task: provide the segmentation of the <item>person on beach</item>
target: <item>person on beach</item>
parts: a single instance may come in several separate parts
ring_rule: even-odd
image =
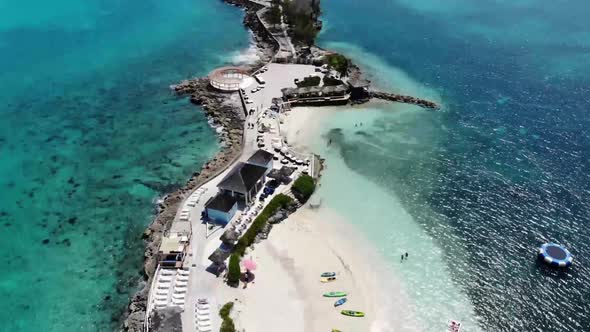
[[[406,252],[405,255],[406,261],[408,257],[408,252]]]
[[[249,271],[246,271],[244,279],[244,287],[242,288],[246,289],[248,285],[249,279]]]
[[[400,262],[403,262],[404,257],[404,253],[403,255],[402,253]]]

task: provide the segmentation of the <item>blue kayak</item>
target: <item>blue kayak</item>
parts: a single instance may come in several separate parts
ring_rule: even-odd
[[[321,274],[322,279],[323,278],[332,277],[336,276],[336,273],[334,272],[325,272]]]
[[[337,307],[345,303],[346,303],[347,299],[348,298],[342,298],[338,300],[334,303],[334,307]]]

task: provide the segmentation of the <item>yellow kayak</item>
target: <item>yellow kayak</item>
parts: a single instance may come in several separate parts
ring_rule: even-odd
[[[336,279],[335,275],[334,277],[323,277],[319,280],[323,283],[331,282],[336,280]]]
[[[343,315],[354,317],[363,317],[366,315],[362,312],[358,311],[346,310],[342,310],[341,313]]]

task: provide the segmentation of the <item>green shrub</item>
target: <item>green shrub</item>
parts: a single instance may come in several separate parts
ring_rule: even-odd
[[[316,36],[319,31],[315,26],[315,21],[314,14],[309,12],[308,10],[303,10],[292,0],[285,0],[283,3],[283,13],[286,20],[292,28],[292,36],[295,42],[303,43],[309,46],[313,45]],[[319,7],[319,3],[317,4],[312,4],[312,9],[315,7]]]
[[[320,84],[321,80],[322,79],[318,76],[308,76],[306,77],[303,78],[305,79],[295,84],[299,87],[306,87],[317,86]]]
[[[240,275],[241,277],[240,260],[240,256],[234,253],[230,257],[228,269],[228,278],[227,283],[231,286],[236,287],[239,285]]]
[[[292,187],[292,191],[295,196],[301,203],[305,203],[313,193],[315,189],[315,183],[312,177],[304,174],[299,177],[294,183]]]
[[[276,25],[281,23],[281,18],[282,14],[281,10],[279,6],[279,2],[277,1],[272,1],[270,8],[265,12],[265,19],[271,24]]]
[[[340,54],[330,54],[325,57],[325,60],[326,64],[335,70],[339,73],[341,77],[343,77],[347,76],[348,72],[349,62],[347,58]]]
[[[234,304],[233,302],[228,302],[220,309],[219,314],[223,319],[228,318],[230,313],[233,308]]]
[[[223,320],[220,328],[220,332],[234,332],[236,331],[234,323],[232,319],[227,319]]]
[[[220,309],[219,314],[222,319],[222,323],[221,325],[220,332],[234,332],[236,331],[234,323],[230,316],[229,316],[233,307],[234,303],[232,302],[228,302]]]
[[[279,194],[273,198],[253,222],[249,229],[245,232],[234,247],[234,252],[232,256],[240,257],[244,255],[246,248],[253,244],[257,234],[262,230],[271,216],[280,208],[284,208],[293,202],[292,198],[283,194]],[[231,257],[230,259],[230,270],[231,268]]]

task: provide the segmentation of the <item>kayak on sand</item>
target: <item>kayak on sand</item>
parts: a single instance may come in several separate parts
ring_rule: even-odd
[[[332,291],[334,292],[329,292],[322,295],[325,297],[344,297],[348,294],[346,292],[338,291]]]
[[[350,310],[342,310],[341,313],[343,315],[354,317],[364,317],[365,315],[363,312]]]

